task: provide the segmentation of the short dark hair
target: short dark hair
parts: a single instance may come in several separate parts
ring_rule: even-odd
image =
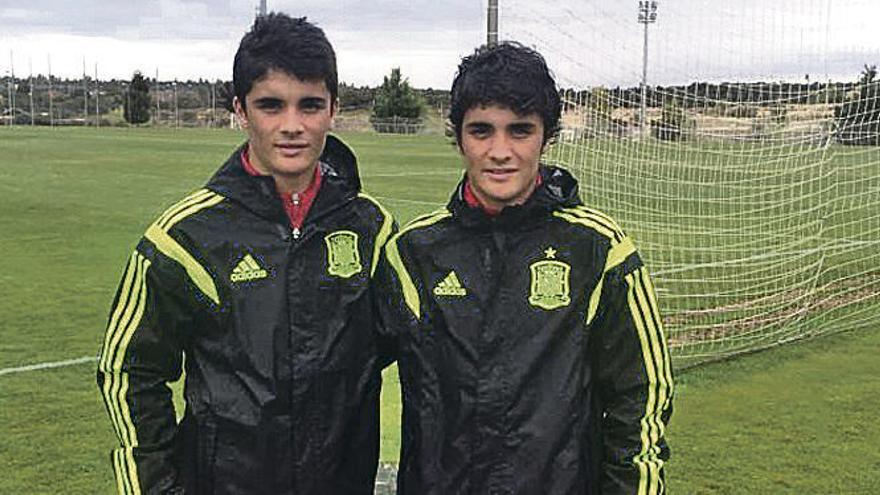
[[[233,83],[235,95],[244,107],[246,95],[251,91],[254,82],[265,76],[270,69],[278,70],[304,81],[323,81],[330,93],[332,102],[336,100],[338,92],[338,79],[335,53],[323,31],[305,18],[292,18],[286,14],[273,12],[263,16],[258,16],[249,32],[244,35],[235,56],[233,66]]]
[[[516,42],[506,41],[490,47],[484,45],[476,50],[473,54],[462,59],[452,85],[449,118],[454,128],[456,139],[460,144],[463,120],[466,112],[474,107],[494,104],[507,107],[519,115],[537,114],[542,118],[544,129],[543,143],[549,142],[558,134],[561,111],[561,102],[555,80],[549,70],[545,60],[539,53]]]

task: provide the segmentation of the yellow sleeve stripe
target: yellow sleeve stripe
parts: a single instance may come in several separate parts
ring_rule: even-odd
[[[649,285],[644,282],[649,278],[644,267],[625,276],[628,285],[627,298],[629,309],[637,331],[648,381],[647,396],[644,415],[640,420],[642,446],[638,455],[634,456],[633,461],[641,472],[638,495],[652,495],[662,493],[664,488],[660,474],[664,464],[663,460],[658,457],[660,451],[658,443],[665,433],[665,426],[662,420],[662,413],[669,406],[673,388],[670,370],[668,366],[667,352],[661,324],[658,315],[654,294],[648,290]]]
[[[209,273],[178,243],[165,231],[154,224],[149,227],[146,233],[145,237],[153,243],[161,252],[181,265],[198,288],[210,299],[215,303],[219,305],[219,296],[215,285]]]
[[[390,265],[398,275],[405,302],[417,320],[420,318],[420,299],[416,288],[400,257],[399,251],[397,245],[396,238],[393,238],[388,244],[386,250],[387,258]]]
[[[101,352],[101,360],[99,364],[99,369],[104,370],[108,370],[107,363],[109,351],[111,347],[111,339],[115,336],[114,332],[117,327],[123,312],[127,306],[127,299],[130,295],[134,277],[138,267],[139,259],[143,258],[135,251],[130,257],[123,278],[118,301],[116,306],[111,313],[111,317],[108,326]]]
[[[567,208],[553,212],[554,216],[574,224],[581,225],[598,233],[609,240],[611,245],[601,277],[597,285],[590,294],[585,323],[590,324],[597,313],[602,291],[604,277],[607,272],[620,264],[636,251],[635,247],[631,239],[627,237],[616,223],[608,216],[598,211],[582,206]]]
[[[580,217],[571,213],[569,209],[559,211],[561,210],[553,211],[553,215],[574,224],[579,224],[597,232],[601,235],[607,238],[613,242],[616,240],[616,232],[608,227],[608,226],[591,218]]]
[[[169,209],[162,217],[149,227],[145,235],[161,252],[181,265],[201,292],[216,304],[220,304],[218,292],[211,276],[203,266],[175,240],[168,234],[168,230],[174,225],[185,218],[205,209],[212,207],[222,202],[225,198],[210,191],[204,190],[196,193]]]
[[[570,208],[566,208],[560,211],[581,219],[590,221],[601,226],[607,231],[613,234],[608,236],[618,241],[622,239],[625,235],[622,230],[611,218],[604,214],[595,210],[590,209],[584,206]]]
[[[117,493],[121,495],[128,495],[134,493],[134,490],[127,476],[125,456],[125,449],[116,449],[112,451],[111,455],[117,487]]]
[[[154,222],[162,228],[167,229],[177,221],[172,222],[172,219],[176,217],[180,212],[204,200],[217,196],[216,194],[206,189],[201,189],[191,194],[169,208]]]
[[[374,248],[371,266],[370,276],[372,277],[375,273],[376,268],[378,264],[379,256],[382,248],[385,244],[392,233],[393,225],[393,217],[390,212],[373,197],[365,193],[361,192],[358,196],[371,202],[379,209],[383,216],[383,224],[378,234],[374,240]]]
[[[123,370],[124,359],[132,337],[143,316],[147,298],[146,274],[151,262],[135,251],[132,255],[124,277],[120,296],[108,327],[104,346],[99,364],[99,370],[104,376],[102,394],[121,447],[114,452],[114,466],[117,478],[117,484],[125,488],[124,493],[141,494],[136,467],[133,455],[133,448],[138,446],[137,434],[126,397],[129,387],[129,374]]]
[[[599,279],[598,283],[591,294],[589,301],[588,309],[587,313],[586,324],[590,324],[596,315],[598,308],[603,288],[604,280],[604,273]]]
[[[591,217],[597,219],[622,236],[624,235],[623,231],[611,217],[604,213],[598,210],[590,208],[584,205],[580,205],[572,209],[579,214],[587,217]]]
[[[451,216],[451,213],[445,210],[440,210],[434,214],[419,218],[411,222],[389,240],[386,246],[386,253],[389,264],[396,272],[400,281],[405,303],[417,320],[420,319],[420,297],[414,283],[399,254],[398,243],[400,236],[407,232],[412,230],[429,226]]]
[[[621,242],[617,243],[612,242],[612,246],[608,253],[602,275],[600,277],[599,281],[590,296],[586,319],[586,323],[590,324],[597,313],[603,287],[605,275],[611,270],[625,261],[631,255],[636,252],[635,245],[629,237],[624,237]]]
[[[605,266],[603,272],[606,273],[625,261],[629,256],[636,252],[635,245],[629,237],[624,237],[619,243],[613,244],[607,256]]]

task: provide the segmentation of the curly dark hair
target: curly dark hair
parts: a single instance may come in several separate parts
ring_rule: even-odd
[[[507,41],[491,47],[483,46],[462,60],[452,84],[449,118],[454,128],[457,143],[461,140],[462,125],[465,113],[474,107],[494,104],[507,107],[519,115],[537,114],[542,118],[544,129],[543,144],[549,143],[558,134],[562,106],[555,80],[551,74],[543,57],[537,52],[516,42]]]
[[[235,95],[244,107],[246,96],[252,88],[254,82],[260,79],[271,69],[280,71],[304,81],[323,81],[330,93],[332,102],[336,100],[338,92],[338,78],[335,52],[323,31],[305,18],[293,18],[285,14],[274,12],[257,18],[250,31],[243,36],[235,56],[233,66],[233,83]]]

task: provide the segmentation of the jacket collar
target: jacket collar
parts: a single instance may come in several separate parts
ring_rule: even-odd
[[[239,203],[256,214],[271,221],[288,225],[288,218],[271,176],[251,176],[245,170],[241,160],[241,152],[247,144],[245,143],[236,150],[208,182],[207,188]],[[356,158],[350,148],[338,138],[328,134],[324,150],[319,160],[322,177],[322,185],[308,214],[307,219],[322,215],[339,207],[356,197],[361,188]]]
[[[455,190],[447,206],[454,218],[469,228],[496,228],[506,230],[516,230],[542,220],[554,210],[580,205],[577,180],[566,170],[557,167],[542,164],[539,169],[542,181],[524,204],[506,207],[498,215],[491,216],[478,207],[471,207],[464,198],[464,187],[467,180],[466,174],[461,180]]]

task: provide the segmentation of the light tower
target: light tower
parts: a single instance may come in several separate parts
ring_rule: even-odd
[[[498,41],[498,0],[488,0],[487,23],[487,45],[490,47],[497,45]]]
[[[642,73],[641,86],[640,119],[640,128],[642,137],[646,136],[646,115],[647,93],[647,73],[648,41],[648,25],[656,22],[657,16],[657,0],[639,0],[639,7],[638,22],[644,25],[643,67]]]

